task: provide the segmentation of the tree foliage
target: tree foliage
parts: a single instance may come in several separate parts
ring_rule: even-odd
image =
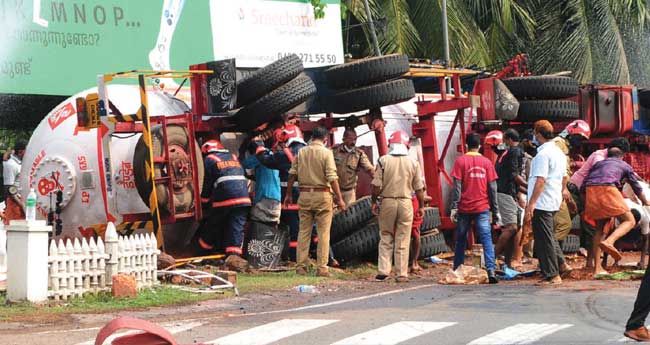
[[[637,66],[629,62],[631,50],[641,46],[638,41],[647,36],[647,24],[650,17],[647,0],[447,0],[447,6],[451,64],[496,67],[521,51],[530,54],[533,68],[537,73],[548,73],[570,70],[581,82],[629,83],[631,75],[638,75],[634,70]],[[442,23],[442,0],[368,0],[378,31],[379,44],[383,53],[404,53],[414,57],[443,58]],[[366,53],[371,52],[365,11],[362,0],[346,0],[345,4],[350,15],[363,26],[364,36],[362,44]]]

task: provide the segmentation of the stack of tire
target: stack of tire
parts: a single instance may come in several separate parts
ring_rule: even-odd
[[[577,102],[567,99],[578,95],[579,89],[577,80],[569,77],[559,76],[529,76],[527,77],[519,77],[504,79],[503,82],[520,103],[517,120],[524,122],[531,122],[543,119],[551,121],[558,121],[576,119],[579,117],[579,110]]]
[[[372,202],[370,196],[366,196],[349,205],[346,211],[335,214],[333,218],[330,234],[330,239],[335,257],[342,262],[347,262],[368,259],[375,261],[380,239],[379,225],[376,218],[372,213]],[[420,230],[422,237],[422,243],[419,257],[426,257],[449,250],[445,242],[444,236],[436,230],[441,223],[438,208],[425,208],[425,215]]]
[[[317,90],[313,81],[302,73],[304,69],[301,59],[295,54],[291,54],[255,71],[237,83],[237,105],[239,109],[233,117],[240,130],[246,131],[254,129],[280,116],[306,101],[316,94]]]
[[[409,71],[409,63],[407,55],[393,54],[384,56],[369,58],[331,67],[325,71],[325,75],[328,87],[334,91],[326,100],[325,105],[327,111],[340,114],[377,108],[388,105],[399,103],[415,97],[415,90],[411,80],[399,78]]]

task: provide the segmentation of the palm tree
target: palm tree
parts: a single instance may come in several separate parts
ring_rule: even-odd
[[[533,13],[538,13],[537,19],[538,23],[537,39],[531,50],[532,60],[536,62],[535,71],[572,70],[576,78],[583,82],[598,82],[622,84],[630,83],[630,67],[625,47],[625,40],[622,33],[625,30],[633,33],[643,29],[648,18],[647,6],[644,0],[567,0],[563,1],[536,1],[532,6]]]
[[[452,63],[459,64],[485,66],[507,59],[511,54],[511,46],[520,46],[520,41],[525,41],[532,38],[534,33],[534,21],[527,11],[515,1],[507,0],[454,0],[448,2],[448,22]],[[381,21],[383,29],[380,33],[379,41],[383,53],[400,53],[421,57],[442,57],[442,0],[368,0],[372,11],[373,19]],[[367,22],[362,0],[350,0],[346,3],[351,15],[362,24]]]
[[[648,36],[645,26],[649,18],[647,0],[448,0],[448,21],[452,64],[460,65],[473,65],[484,66],[497,65],[519,52],[527,52],[531,55],[532,67],[538,74],[569,70],[573,71],[575,77],[583,82],[630,83],[630,67],[627,46],[638,46],[639,41]],[[384,28],[378,37],[383,53],[401,53],[421,57],[442,57],[441,0],[369,0],[374,18],[383,18]],[[362,24],[367,22],[362,0],[348,0],[347,4],[351,15]]]

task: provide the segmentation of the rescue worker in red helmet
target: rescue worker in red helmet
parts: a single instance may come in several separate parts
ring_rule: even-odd
[[[284,200],[286,195],[287,183],[289,175],[289,170],[295,157],[301,149],[307,146],[303,138],[303,134],[299,127],[294,124],[287,123],[273,132],[274,143],[271,149],[266,149],[260,141],[257,146],[256,155],[261,164],[270,169],[275,169],[279,170],[279,174],[281,186],[281,199]],[[283,205],[280,222],[288,226],[290,235],[290,246],[289,255],[291,259],[295,261],[296,257],[296,249],[298,244],[299,222],[299,217],[296,205],[289,205],[289,210]],[[297,186],[292,190],[293,200],[298,200],[299,196],[299,190]]]
[[[377,214],[379,218],[380,238],[377,281],[385,281],[392,272],[392,262],[394,257],[396,278],[397,282],[408,282],[408,272],[410,237],[414,214],[411,194],[416,193],[419,205],[424,205],[424,185],[421,175],[419,164],[408,157],[409,136],[402,131],[396,131],[389,137],[389,154],[379,158],[372,183],[372,189],[373,213]],[[423,217],[424,213],[423,208],[419,208],[417,212],[419,217]],[[377,203],[381,196],[381,206]]]
[[[218,139],[210,139],[203,144],[201,150],[204,157],[204,167],[205,171],[201,196],[202,205],[205,212],[206,220],[199,230],[199,245],[203,250],[212,251],[219,247],[224,250],[227,256],[225,262],[228,267],[241,271],[246,268],[247,262],[241,257],[245,223],[251,206],[251,202],[248,192],[247,182],[243,170],[237,157],[225,148]]]
[[[577,204],[574,200],[569,189],[569,180],[572,174],[571,167],[571,158],[570,154],[572,150],[580,150],[583,141],[588,140],[591,135],[591,130],[589,124],[582,120],[574,120],[566,126],[564,130],[559,135],[553,139],[554,143],[559,147],[566,156],[567,162],[567,171],[562,182],[562,194],[563,200],[560,208],[554,217],[554,226],[555,236],[558,241],[563,241],[568,235],[572,227],[572,219],[578,212]],[[566,263],[562,257],[560,261],[560,270],[563,275],[573,269]]]

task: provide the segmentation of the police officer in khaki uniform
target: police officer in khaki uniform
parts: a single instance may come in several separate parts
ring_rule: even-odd
[[[554,228],[556,239],[561,242],[567,237],[571,230],[572,226],[572,218],[578,212],[576,203],[573,198],[568,188],[569,179],[572,176],[570,152],[572,148],[580,148],[582,142],[589,139],[591,134],[590,126],[584,120],[575,120],[565,127],[565,129],[556,137],[553,140],[557,147],[566,155],[567,165],[567,172],[563,180],[562,187],[562,192],[563,200],[560,209],[554,216]]]
[[[357,175],[359,170],[362,169],[372,176],[374,175],[374,169],[365,152],[355,146],[357,138],[357,134],[353,128],[346,128],[343,135],[343,143],[333,148],[334,157],[337,169],[341,191],[345,202],[347,206],[356,200],[356,190],[358,177]]]
[[[310,144],[299,151],[292,164],[289,174],[285,203],[287,205],[292,203],[293,184],[297,180],[299,185],[300,195],[298,199],[300,224],[299,228],[297,252],[297,274],[306,274],[313,224],[316,223],[318,239],[317,250],[317,276],[329,276],[327,265],[329,252],[330,229],[333,213],[332,189],[336,197],[336,204],[343,211],[346,207],[340,191],[335,163],[332,151],[325,147],[325,142],[328,132],[326,128],[319,126],[313,130]]]
[[[408,157],[409,138],[407,134],[401,131],[395,131],[389,139],[389,154],[379,158],[372,183],[373,213],[378,214],[379,218],[380,237],[378,271],[376,280],[383,281],[387,279],[391,272],[392,261],[394,252],[396,280],[400,282],[407,282],[410,237],[413,218],[412,194],[415,190],[419,204],[424,206],[424,184],[421,178],[419,164]],[[417,212],[419,217],[423,217],[425,209],[419,208]],[[376,202],[380,195],[382,199],[380,208]]]

